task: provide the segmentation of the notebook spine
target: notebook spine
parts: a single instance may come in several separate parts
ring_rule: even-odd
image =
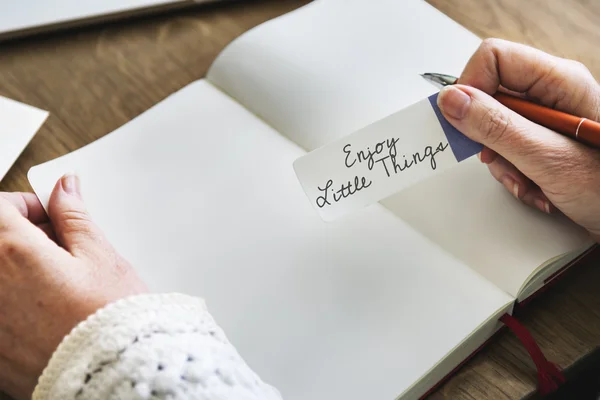
[[[558,366],[548,361],[530,333],[516,318],[509,314],[504,314],[500,319],[515,335],[522,343],[532,359],[537,369],[538,383],[538,392],[543,396],[547,395],[557,390],[561,384],[566,382],[564,375]]]

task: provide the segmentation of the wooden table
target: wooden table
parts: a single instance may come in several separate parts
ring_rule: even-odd
[[[32,166],[72,151],[112,131],[186,84],[204,76],[210,64],[222,48],[235,37],[257,24],[305,4],[308,0],[278,0],[249,2],[205,7],[163,15],[20,40],[0,44],[0,94],[51,111],[51,116],[0,185],[0,190],[30,190],[26,177],[27,170]],[[600,2],[589,0],[428,0],[435,6],[482,37],[494,36],[527,43],[552,53],[582,61],[600,78]],[[565,369],[593,349],[600,342],[600,268],[596,268],[600,255],[596,253],[583,262],[562,281],[529,307],[521,317],[549,358]],[[464,367],[431,397],[439,399],[517,399],[535,390],[535,375],[533,365],[521,344],[510,333],[505,333]]]

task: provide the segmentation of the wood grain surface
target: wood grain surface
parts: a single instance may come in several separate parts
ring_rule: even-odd
[[[241,1],[224,5],[206,6],[148,17],[0,43],[0,94],[51,111],[51,116],[0,185],[0,190],[30,190],[25,174],[30,167],[77,149],[114,130],[186,84],[204,76],[213,59],[231,40],[255,25],[305,4],[308,0]],[[600,78],[600,2],[590,0],[427,0],[433,5],[481,37],[499,37],[532,45],[554,54],[583,61],[596,76]],[[520,317],[532,333],[547,356],[565,369],[600,344],[600,254],[596,252],[578,265],[567,277],[530,305]],[[535,370],[524,348],[510,333],[503,333],[430,397],[436,399],[519,399],[535,390]]]

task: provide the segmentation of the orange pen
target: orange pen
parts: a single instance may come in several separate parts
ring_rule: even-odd
[[[581,143],[600,149],[600,123],[584,118],[576,116],[549,108],[508,94],[498,92],[492,96],[508,108],[512,110],[531,121],[557,132],[570,137]],[[439,87],[455,84],[458,78],[449,75],[434,73],[426,73],[420,75],[428,81]]]

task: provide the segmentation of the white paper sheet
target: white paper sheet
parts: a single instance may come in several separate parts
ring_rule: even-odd
[[[46,111],[40,110],[31,106],[0,96],[0,180],[2,179],[34,136],[49,115]]]
[[[211,312],[251,367],[266,381],[276,386],[287,400],[392,400],[408,388],[491,315],[511,302],[511,298],[414,231],[379,205],[335,223],[323,223],[308,203],[293,173],[292,162],[304,152],[205,81],[193,84],[106,137],[71,154],[32,169],[28,177],[45,205],[55,182],[63,173],[73,170],[81,176],[84,198],[92,215],[121,253],[130,261],[154,290],[184,292],[204,297]]]
[[[324,220],[329,221],[377,202],[418,182],[457,165],[461,161],[480,152],[482,146],[467,138],[447,123],[443,116],[435,114],[439,110],[436,103],[437,95],[425,99],[336,141],[313,151],[295,161],[294,168],[301,184],[311,203]]]

